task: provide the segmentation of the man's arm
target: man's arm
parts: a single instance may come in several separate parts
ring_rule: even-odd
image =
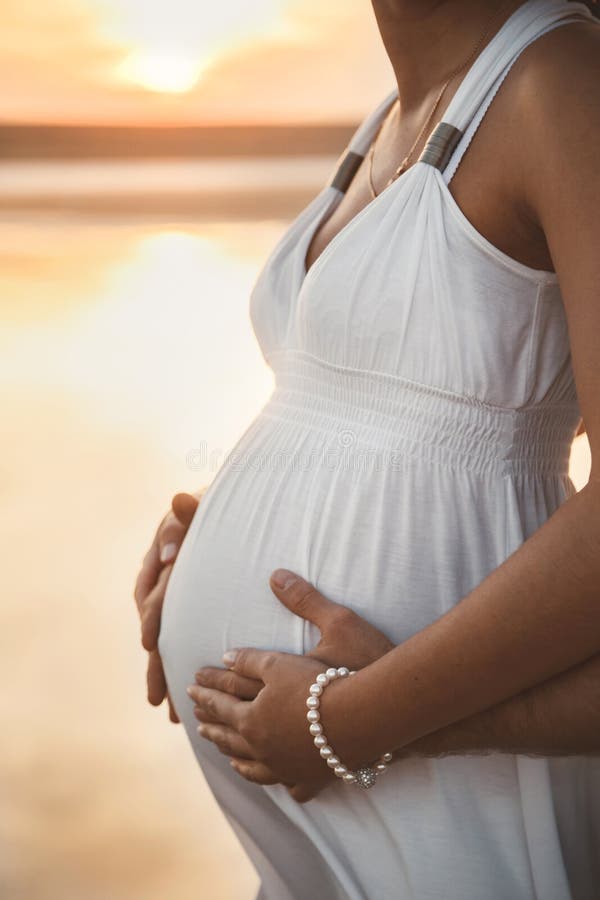
[[[430,734],[396,752],[394,757],[440,757],[450,755],[486,755],[492,753],[505,753],[547,757],[552,756],[600,755],[600,654],[549,680],[488,709]]]

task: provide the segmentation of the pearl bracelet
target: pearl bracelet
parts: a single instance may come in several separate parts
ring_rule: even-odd
[[[357,673],[345,667],[336,668],[332,667],[317,676],[315,682],[310,687],[306,704],[309,709],[307,716],[309,723],[309,731],[321,756],[337,777],[341,778],[346,784],[356,784],[365,789],[374,785],[378,775],[382,774],[387,769],[387,765],[392,759],[392,753],[384,753],[373,766],[362,766],[355,771],[350,771],[335,754],[324,733],[319,711],[320,697],[327,686],[334,680],[338,678],[344,678]]]

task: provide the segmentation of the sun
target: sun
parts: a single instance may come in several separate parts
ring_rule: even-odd
[[[118,74],[120,78],[155,92],[176,94],[188,92],[194,88],[201,76],[205,66],[196,59],[187,58],[183,55],[143,51],[132,51],[118,67]]]
[[[134,84],[153,92],[179,94],[191,91],[208,68],[213,65],[223,53],[230,52],[237,46],[271,33],[285,33],[286,23],[284,13],[290,0],[230,0],[218,3],[201,0],[86,0],[97,8],[98,14],[98,28],[103,37],[121,49],[123,54],[113,73],[121,83]]]

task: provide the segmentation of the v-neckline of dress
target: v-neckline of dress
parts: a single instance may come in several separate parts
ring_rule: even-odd
[[[412,177],[414,171],[427,164],[418,160],[388,185],[375,197],[366,204],[334,235],[309,268],[306,265],[306,255],[316,233],[328,220],[334,209],[334,201],[340,202],[345,195],[329,184],[324,190],[323,195],[328,197],[327,201],[307,230],[301,243],[300,253],[298,294],[307,282],[314,277],[314,270],[318,271],[338,245],[346,236],[383,197],[387,197],[390,192],[397,189],[397,185]],[[503,23],[473,61],[465,74],[442,117],[442,121],[453,118],[453,114],[460,108],[468,91],[473,75],[496,50],[504,35],[525,12],[530,7],[540,4],[543,0],[525,0]],[[398,97],[398,92],[396,87],[382,103],[379,115],[375,115],[373,121],[364,138],[364,151],[362,155],[366,155],[380,125]],[[353,149],[352,142],[347,149]]]
[[[300,290],[317,265],[321,264],[324,256],[329,255],[330,248],[353,226],[360,220],[367,210],[371,209],[396,183],[404,179],[418,163],[418,160],[400,176],[388,185],[366,204],[339,229],[316,258],[308,269],[306,263],[306,256],[313,239],[317,232],[328,220],[345,195],[332,186],[325,187],[325,191],[330,193],[328,201],[318,215],[305,234],[305,239],[302,243],[301,256],[302,264]],[[373,140],[379,126],[384,120],[398,96],[396,89],[388,97],[382,108],[380,115],[375,118],[369,131],[368,142]],[[339,201],[334,206],[335,200]]]

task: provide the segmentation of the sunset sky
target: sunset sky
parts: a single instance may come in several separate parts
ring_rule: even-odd
[[[16,122],[99,122],[160,124],[164,123],[325,121],[357,119],[390,89],[392,74],[376,29],[370,0],[42,0],[2,0],[2,27],[0,31],[0,80],[3,86],[2,120]]]

